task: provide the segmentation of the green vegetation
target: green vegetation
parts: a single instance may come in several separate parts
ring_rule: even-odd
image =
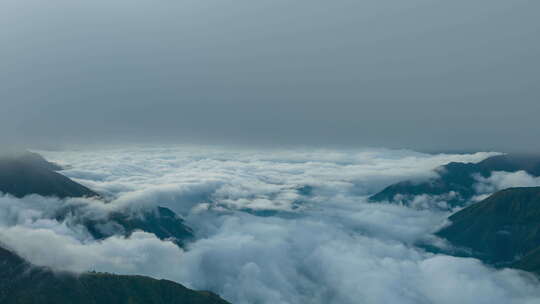
[[[535,273],[539,275],[540,275],[540,245],[539,247],[531,251],[526,255],[522,258],[513,264],[512,263],[511,267],[528,271]]]
[[[68,273],[54,272],[46,268],[32,266],[21,258],[7,250],[0,248],[0,303],[7,304],[110,304],[218,304],[225,304],[229,303],[212,293],[203,291],[194,291],[174,282],[165,280],[158,280],[141,276],[129,276],[100,273],[87,273],[79,275]]]
[[[455,246],[470,249],[470,255],[490,264],[502,266],[511,266],[530,271],[540,271],[540,187],[524,187],[522,188],[512,188],[500,191],[480,202],[472,205],[456,213],[449,218],[452,224],[438,232],[437,235],[446,239]]]

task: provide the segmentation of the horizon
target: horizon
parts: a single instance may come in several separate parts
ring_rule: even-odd
[[[0,112],[0,138],[4,144],[100,144],[139,142],[151,144],[161,142],[203,144],[310,146],[403,148],[422,151],[480,151],[535,152],[540,150],[536,135],[540,90],[536,84],[540,69],[540,43],[536,36],[540,26],[535,12],[540,9],[539,2],[498,0],[492,1],[374,1],[330,3],[322,1],[297,2],[279,1],[211,1],[206,4],[194,0],[156,4],[151,2],[121,0],[114,3],[102,0],[84,3],[61,0],[57,3],[32,0],[23,2],[8,0],[2,4],[0,37],[5,41],[0,57],[2,84],[0,94],[5,111]]]

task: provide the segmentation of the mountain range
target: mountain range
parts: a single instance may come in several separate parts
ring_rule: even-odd
[[[389,186],[368,198],[372,202],[389,202],[410,205],[416,196],[422,195],[439,196],[445,201],[449,208],[462,207],[468,204],[473,197],[477,194],[474,187],[478,176],[486,178],[490,176],[493,172],[500,171],[511,172],[524,171],[533,176],[540,176],[540,157],[533,155],[497,155],[486,159],[477,163],[466,163],[452,162],[435,169],[437,177],[423,181],[405,180]]]
[[[11,250],[0,246],[0,303],[34,304],[51,303],[104,304],[108,303],[129,304],[163,303],[210,304],[222,304],[229,303],[212,293],[203,291],[194,291],[172,281],[154,279],[142,276],[130,276],[91,272],[80,274],[54,271],[45,267],[39,267],[31,264]],[[58,198],[81,197],[95,197],[95,204],[106,204],[97,193],[57,172],[63,168],[49,162],[36,153],[24,152],[4,154],[0,156],[0,192],[20,198],[29,195],[53,196]],[[181,247],[193,237],[192,230],[186,226],[183,220],[170,209],[160,206],[137,215],[119,211],[110,213],[106,218],[98,219],[79,217],[81,222],[72,222],[68,224],[82,224],[95,239],[102,239],[118,234],[126,236],[137,230],[152,233],[161,239],[171,240]],[[58,211],[55,218],[61,222],[67,215],[80,213],[78,207],[70,207]],[[103,224],[117,226],[116,230],[102,229]]]
[[[407,180],[389,186],[369,198],[369,202],[389,202],[408,206],[413,204],[415,197],[425,195],[442,198],[450,208],[463,208],[448,218],[450,224],[435,234],[448,241],[451,247],[446,249],[425,247],[431,251],[465,257],[473,257],[496,267],[510,267],[529,271],[540,275],[540,187],[520,187],[504,189],[491,194],[486,198],[478,202],[471,200],[477,193],[474,187],[479,176],[486,178],[496,171],[513,172],[524,171],[533,176],[540,176],[540,157],[529,155],[497,155],[476,163],[466,163],[452,162],[435,169],[437,177],[424,181]]]
[[[448,217],[449,225],[436,232],[437,236],[447,241],[451,246],[437,249],[437,252],[465,257],[473,257],[495,267],[511,267],[540,275],[540,187],[524,187],[510,188],[495,192],[479,202],[471,200],[477,193],[474,188],[478,176],[488,177],[495,171],[515,172],[522,170],[533,176],[540,176],[540,157],[507,155],[498,155],[477,163],[461,163],[453,162],[435,169],[439,176],[428,181],[419,182],[410,180],[391,185],[369,198],[371,202],[390,202],[409,205],[416,195],[444,195],[451,192],[456,193],[449,201],[450,206],[463,208]],[[213,293],[192,290],[174,282],[141,276],[130,276],[90,272],[79,274],[58,271],[33,265],[9,249],[0,246],[0,303],[52,303],[118,303],[122,304],[155,303],[171,303],[218,304],[228,303]],[[98,193],[70,179],[58,172],[63,168],[34,153],[27,152],[0,156],[0,191],[19,198],[34,194],[63,198],[78,197],[94,198],[92,202],[96,204],[107,204]],[[85,217],[79,207],[70,206],[59,210],[53,217],[70,225],[83,225],[96,240],[105,239],[114,235],[128,236],[136,230],[141,230],[155,235],[161,239],[171,240],[179,246],[184,246],[193,238],[193,232],[175,212],[167,208],[159,206],[134,215],[128,211],[115,211],[102,218]],[[69,215],[70,221],[65,221]]]

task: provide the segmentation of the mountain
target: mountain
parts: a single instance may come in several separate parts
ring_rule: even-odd
[[[54,304],[58,303],[103,304],[111,303],[120,304],[160,304],[164,303],[215,304],[228,303],[216,295],[208,292],[190,290],[179,284],[165,280],[158,280],[141,276],[128,276],[98,273],[86,273],[77,275],[69,273],[53,271],[47,268],[34,266],[12,252],[0,246],[0,304]],[[71,180],[58,172],[63,168],[47,161],[38,154],[28,152],[4,153],[0,155],[0,191],[20,198],[32,194],[62,198],[75,197],[96,197],[95,204],[106,203],[99,200],[100,196],[92,190]],[[55,220],[64,221],[70,215],[68,225],[81,224],[97,239],[103,239],[116,234],[128,236],[136,230],[140,230],[155,234],[158,238],[171,240],[180,246],[193,237],[192,230],[184,224],[183,220],[168,208],[160,207],[135,213],[115,211],[111,213],[105,218],[99,220],[85,217],[79,207],[71,206],[57,211]]]
[[[0,191],[20,198],[32,194],[37,194],[43,196],[55,196],[60,198],[75,197],[93,197],[100,198],[99,194],[55,171],[63,169],[59,166],[47,161],[37,153],[25,152],[11,152],[2,154],[0,158]],[[171,210],[163,207],[142,211],[135,215],[124,212],[113,212],[106,218],[98,220],[85,218],[72,222],[76,224],[83,224],[96,239],[103,239],[119,233],[127,237],[136,230],[140,230],[154,234],[161,239],[169,239],[180,246],[193,237],[192,230],[185,225],[184,221]],[[60,221],[64,220],[67,215],[80,214],[75,206],[58,211],[55,218]]]
[[[48,162],[39,155],[31,152],[24,152],[22,153],[12,153],[0,156],[0,192],[7,193],[20,198],[32,194],[38,194],[44,196],[55,196],[60,198],[73,197],[97,197],[100,195],[86,187],[75,182],[56,171],[62,168],[52,163]]]
[[[511,265],[511,267],[531,272],[535,273],[539,275],[540,275],[540,245],[539,247],[529,252],[529,253],[519,260]]]
[[[158,206],[158,207],[138,211],[134,213],[129,211],[117,211],[109,213],[107,216],[98,219],[85,216],[83,210],[76,206],[71,206],[66,208],[58,210],[54,218],[58,221],[62,222],[69,217],[68,226],[83,225],[94,238],[100,240],[116,235],[122,235],[128,238],[134,231],[139,230],[153,234],[162,240],[170,240],[182,248],[188,240],[193,238],[193,230],[185,224],[184,220],[173,211],[167,208]],[[95,203],[103,203],[99,201]]]
[[[130,276],[99,273],[86,273],[78,275],[62,272],[54,272],[47,268],[33,266],[20,257],[10,251],[0,247],[0,303],[7,304],[129,304],[228,304],[225,300],[210,292],[192,290],[174,282],[166,280],[159,280],[141,276]]]
[[[540,187],[524,187],[520,188],[510,188],[497,192],[486,199],[463,209],[449,217],[451,224],[439,231],[437,235],[447,240],[456,247],[463,248],[469,251],[470,256],[476,257],[489,264],[505,266],[509,265],[514,267],[532,271],[540,271]]]
[[[389,186],[368,199],[372,202],[379,202],[386,201],[410,205],[413,201],[414,197],[420,195],[440,196],[450,207],[465,206],[476,193],[473,186],[477,182],[474,176],[479,175],[485,177],[489,177],[493,171],[499,171],[514,172],[522,170],[533,176],[540,176],[540,156],[522,155],[499,155],[488,158],[478,163],[465,163],[451,162],[434,170],[437,172],[438,177],[425,181],[420,182],[416,181],[403,181]]]
[[[125,237],[129,237],[134,231],[139,230],[152,233],[162,240],[170,240],[182,248],[187,241],[193,238],[193,234],[192,229],[185,225],[184,221],[171,210],[164,207],[157,207],[157,208],[145,211],[139,214],[133,215],[120,212],[113,212],[107,218],[99,220],[87,219],[83,219],[83,224],[95,239],[104,239],[118,233],[113,230],[101,228],[104,227],[110,227],[111,224],[121,226],[121,232]]]
[[[55,163],[47,161],[44,157],[37,153],[26,151],[10,151],[12,152],[2,154],[4,159],[8,158],[16,159],[31,165],[34,167],[40,167],[44,169],[55,171],[59,171],[63,169],[61,166]]]

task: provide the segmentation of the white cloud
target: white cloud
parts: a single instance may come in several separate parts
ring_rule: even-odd
[[[489,194],[497,191],[513,187],[533,187],[540,186],[540,177],[535,177],[530,175],[524,171],[510,172],[498,171],[493,173],[487,178],[479,175],[475,176],[477,182],[475,185],[475,190],[481,195]]]
[[[137,195],[146,202],[152,198],[144,196],[145,191],[161,193],[160,203],[176,208],[180,208],[178,201],[183,201],[182,213],[195,202],[215,200],[232,207],[285,210],[297,199],[294,188],[306,185],[315,185],[317,194],[331,197],[338,194],[365,195],[375,192],[394,182],[412,178],[423,179],[435,176],[434,168],[452,161],[477,162],[497,153],[481,153],[455,155],[445,154],[430,155],[404,150],[371,149],[355,150],[277,150],[264,152],[257,150],[243,150],[220,147],[193,146],[135,147],[99,150],[55,152],[43,152],[51,160],[63,164],[69,164],[72,168],[63,173],[107,195],[121,199],[123,195],[131,196]]]
[[[50,159],[73,165],[65,174],[108,194],[112,200],[105,208],[87,200],[54,200],[34,196],[18,199],[7,196],[0,197],[0,240],[35,263],[76,271],[97,270],[131,274],[135,273],[171,279],[195,288],[215,291],[235,304],[254,303],[406,303],[533,303],[540,298],[540,286],[537,281],[515,270],[494,270],[474,260],[429,254],[415,247],[414,243],[434,241],[432,233],[445,223],[447,212],[431,210],[417,210],[395,205],[366,203],[366,196],[387,185],[407,177],[429,178],[433,168],[451,161],[479,161],[491,154],[485,153],[462,155],[430,155],[407,151],[384,150],[336,151],[327,150],[261,151],[168,146],[151,148],[123,147],[99,150],[52,152],[46,153]],[[91,216],[119,208],[138,209],[162,204],[183,214],[188,224],[195,230],[196,238],[184,251],[147,233],[135,233],[129,238],[114,237],[103,241],[91,240],[82,228],[45,218],[48,213],[65,204],[82,204]],[[278,211],[275,216],[257,216],[241,211],[245,209]],[[305,185],[312,186],[299,191]]]
[[[90,270],[113,272],[128,274],[144,274],[158,276],[165,276],[170,273],[167,264],[177,265],[176,257],[181,256],[182,250],[171,242],[162,241],[153,235],[143,232],[134,232],[128,240],[122,237],[112,237],[99,242],[88,239],[84,241],[77,239],[71,230],[64,225],[59,224],[55,225],[51,223],[50,227],[33,228],[16,226],[4,229],[0,232],[0,238],[3,244],[14,250],[33,263],[42,266],[49,266],[55,269],[82,272]],[[155,259],[159,259],[159,263],[155,263]]]

